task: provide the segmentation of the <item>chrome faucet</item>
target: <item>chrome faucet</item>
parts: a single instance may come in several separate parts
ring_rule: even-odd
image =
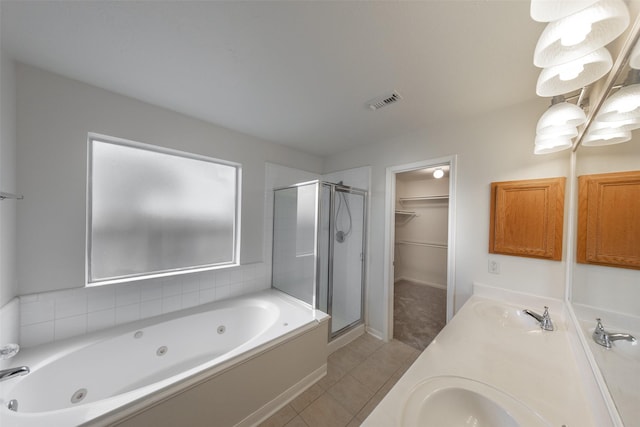
[[[22,376],[27,374],[31,371],[30,370],[27,366],[19,366],[21,367],[12,368],[1,370],[0,371],[0,382],[19,376]]]
[[[636,338],[629,334],[623,333],[610,333],[605,330],[601,322],[601,318],[596,318],[597,324],[592,335],[593,338],[596,343],[607,348],[611,348],[611,341],[624,340],[634,342],[636,341]]]
[[[554,326],[552,322],[549,314],[549,310],[547,306],[543,308],[545,309],[542,315],[536,313],[530,310],[526,309],[523,310],[524,313],[532,317],[539,322],[541,329],[548,331],[554,331]]]
[[[6,380],[19,376],[25,375],[29,373],[30,369],[26,366],[20,366],[20,367],[4,369],[5,370],[0,370],[0,382]],[[4,346],[0,347],[0,360],[8,359],[14,356],[18,353],[20,348],[19,345],[11,343]]]

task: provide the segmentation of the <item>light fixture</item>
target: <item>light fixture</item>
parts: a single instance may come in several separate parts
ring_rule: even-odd
[[[586,122],[586,115],[582,108],[574,104],[567,102],[562,95],[553,97],[552,104],[543,114],[540,118],[537,124],[536,131],[537,135],[547,135],[551,134],[558,135],[565,135],[573,137],[577,135],[577,127]]]
[[[600,0],[585,8],[558,20],[549,23],[540,36],[534,52],[534,65],[541,68],[553,67],[573,61],[605,46],[623,33],[629,23],[629,12],[623,0]]]
[[[440,168],[438,168],[434,170],[433,175],[434,178],[439,179],[443,177],[444,175],[444,171]]]
[[[618,131],[609,132],[609,133],[596,134],[588,133],[582,140],[581,145],[588,147],[591,146],[600,146],[617,144],[629,141],[632,137],[631,131],[622,131],[618,130]]]
[[[531,0],[530,13],[533,20],[540,22],[548,22],[555,21],[577,12],[593,4],[599,0],[574,0],[570,1],[562,0]]]
[[[608,122],[621,122],[640,119],[640,70],[631,69],[622,87],[618,91],[607,98],[602,105],[597,117],[597,121]]]
[[[605,75],[611,68],[613,63],[611,55],[607,49],[603,47],[582,57],[567,63],[543,69],[540,74],[537,82],[536,93],[540,96],[549,97],[571,92],[582,88],[596,81]]]
[[[572,146],[572,142],[571,138],[567,137],[550,137],[548,138],[537,136],[535,142],[534,150],[534,154],[547,154],[564,150],[568,149]]]
[[[583,139],[581,144],[585,146],[598,146],[622,143],[630,140],[632,136],[631,131],[640,127],[640,118],[633,120],[610,122],[599,121],[597,116],[589,128],[587,133]]]

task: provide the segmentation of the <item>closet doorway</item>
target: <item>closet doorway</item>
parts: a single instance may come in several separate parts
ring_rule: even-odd
[[[396,339],[420,350],[424,349],[440,331],[451,317],[453,309],[453,250],[448,243],[452,240],[452,225],[453,216],[455,172],[452,158],[396,167],[391,173],[392,206],[393,215],[389,215],[390,272],[389,279],[389,338]]]

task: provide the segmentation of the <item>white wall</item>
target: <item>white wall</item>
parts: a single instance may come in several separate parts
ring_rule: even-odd
[[[16,95],[14,62],[1,50],[0,55],[0,192],[17,193],[16,182],[15,154],[16,148]],[[16,237],[16,207],[21,201],[7,199],[0,202],[0,308],[17,295],[17,285],[15,263]]]
[[[237,162],[243,164],[242,225],[241,260],[242,264],[263,261],[265,162],[275,162],[313,172],[320,172],[323,160],[295,150],[223,128],[22,64],[17,64],[17,181],[26,197],[18,207],[18,228],[17,263],[18,293],[24,294],[84,286],[87,132],[94,132]]]
[[[457,194],[456,279],[455,305],[458,309],[471,294],[473,281],[509,289],[562,299],[564,292],[564,275],[565,261],[559,262],[488,254],[490,182],[547,177],[569,176],[569,154],[565,152],[543,156],[533,155],[533,144],[536,122],[547,106],[545,100],[537,99],[532,101],[470,119],[443,125],[362,148],[344,152],[325,159],[325,170],[329,171],[371,165],[372,175],[371,199],[369,284],[367,294],[370,328],[379,331],[386,331],[384,312],[386,305],[384,298],[384,233],[386,168],[450,155],[457,154]],[[489,274],[487,268],[488,259],[495,259],[500,263],[501,271],[499,275]]]

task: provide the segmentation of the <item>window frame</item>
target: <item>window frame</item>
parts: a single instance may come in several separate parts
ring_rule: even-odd
[[[240,266],[241,220],[242,180],[242,165],[239,163],[184,151],[96,133],[89,133],[87,139],[87,166],[86,209],[85,286],[90,287],[121,283],[207,271]],[[93,278],[91,272],[92,250],[93,162],[93,149],[95,141],[163,154],[228,166],[235,168],[235,214],[233,220],[232,260],[228,262],[182,267],[150,272],[132,274],[100,279]]]

